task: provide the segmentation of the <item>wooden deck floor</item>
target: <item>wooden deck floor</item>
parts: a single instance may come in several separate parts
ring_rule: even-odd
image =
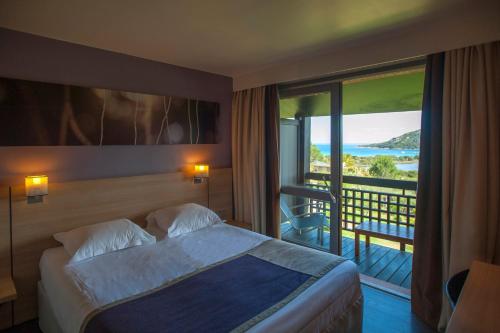
[[[343,236],[342,245],[342,255],[357,264],[359,269],[360,273],[409,289],[411,285],[412,253],[404,252],[384,246],[373,244],[366,248],[363,241],[360,242],[360,255],[357,259],[354,255],[354,239]],[[329,250],[329,232],[324,232],[324,244],[320,245],[317,239],[317,231],[312,231],[299,235],[296,231],[292,229],[289,223],[283,223],[281,227],[282,235],[283,240],[320,249]]]

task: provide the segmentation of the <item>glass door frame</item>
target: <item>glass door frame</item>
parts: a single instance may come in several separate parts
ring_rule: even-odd
[[[356,78],[379,73],[422,66],[426,64],[425,57],[417,57],[409,60],[407,59],[387,64],[373,66],[362,69],[350,71],[319,78],[278,84],[280,98],[296,97],[309,94],[330,92],[331,140],[331,167],[330,178],[332,192],[336,199],[336,203],[330,206],[330,252],[337,254],[341,254],[342,242],[342,180],[342,103],[342,87],[343,81]]]
[[[331,158],[330,173],[329,178],[331,191],[336,200],[330,203],[330,245],[329,252],[340,255],[342,246],[341,213],[342,173],[342,81],[338,81],[325,84],[293,88],[289,89],[280,89],[280,98],[289,98],[321,93],[330,93],[330,154]],[[301,121],[299,128],[299,149],[300,151],[298,180],[303,183],[306,170],[304,160],[304,156],[306,145],[311,144],[306,141],[311,139],[307,137],[305,122]],[[318,191],[311,189],[311,193]],[[307,189],[301,189],[306,193]]]

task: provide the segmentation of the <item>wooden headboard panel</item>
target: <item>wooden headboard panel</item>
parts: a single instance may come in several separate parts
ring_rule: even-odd
[[[14,307],[15,322],[20,323],[37,317],[37,299],[36,283],[40,279],[38,265],[41,254],[45,249],[60,245],[51,237],[54,233],[108,220],[123,217],[129,218],[141,226],[145,226],[145,216],[153,210],[163,207],[192,202],[208,205],[209,192],[206,183],[194,184],[191,178],[180,172],[174,173],[56,183],[49,183],[49,193],[43,204],[27,204],[23,186],[12,187],[13,254],[13,274],[18,294]],[[232,218],[232,169],[214,169],[210,175],[210,207],[226,220]],[[1,196],[0,205],[5,204]]]
[[[10,217],[9,212],[9,187],[0,187],[0,278],[6,277],[10,276],[10,230],[9,221]],[[0,307],[0,329],[8,328],[11,324],[11,306],[5,304]]]

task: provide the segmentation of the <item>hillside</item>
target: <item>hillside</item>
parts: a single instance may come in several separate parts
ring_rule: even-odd
[[[419,149],[420,137],[420,129],[415,131],[409,132],[397,137],[391,139],[385,142],[366,145],[362,145],[365,147],[383,148],[390,149]]]

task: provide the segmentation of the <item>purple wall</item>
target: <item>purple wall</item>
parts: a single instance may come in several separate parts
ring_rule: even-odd
[[[0,28],[0,76],[2,77],[112,89],[163,95],[171,95],[219,102],[221,106],[220,132],[220,143],[212,145],[119,146],[39,147],[0,147],[0,185],[10,184],[22,182],[25,175],[43,173],[49,176],[50,181],[62,181],[178,171],[187,165],[199,161],[205,161],[214,167],[229,167],[231,163],[231,143],[230,122],[232,87],[232,78],[179,67],[98,49],[82,46]]]

